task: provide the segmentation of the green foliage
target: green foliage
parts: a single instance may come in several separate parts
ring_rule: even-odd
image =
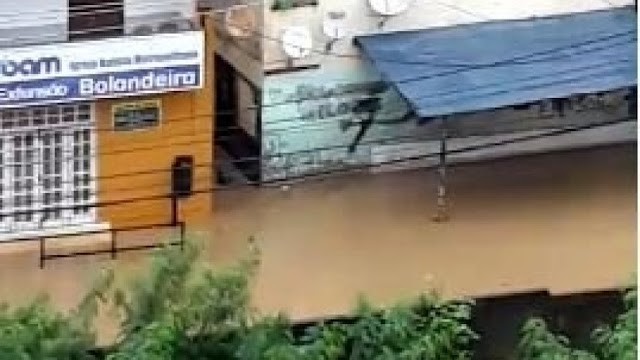
[[[128,289],[115,291],[116,306],[122,314],[122,333],[116,350],[108,359],[112,360],[137,359],[163,360],[168,359],[315,360],[415,359],[454,360],[470,358],[469,347],[475,336],[466,324],[471,304],[443,302],[432,296],[421,297],[414,303],[398,305],[389,309],[377,309],[365,304],[359,310],[355,324],[323,324],[309,328],[302,338],[297,339],[292,335],[290,322],[283,316],[260,318],[250,309],[248,285],[257,265],[256,255],[239,266],[223,271],[196,268],[197,249],[188,246],[184,254],[177,250],[167,249],[159,253],[152,261],[148,275],[134,282]]]
[[[525,325],[522,332],[522,336],[519,346],[519,360],[635,360],[637,356],[637,288],[634,286],[625,292],[624,298],[625,310],[616,320],[612,326],[604,326],[595,330],[592,335],[594,342],[595,354],[590,353],[584,350],[578,350],[571,347],[567,338],[563,336],[554,334],[549,330],[544,320],[538,319],[529,320]]]
[[[159,360],[164,359],[233,359],[244,335],[248,332],[250,316],[248,282],[257,265],[255,258],[243,262],[237,266],[226,270],[216,271],[197,267],[197,248],[189,244],[183,252],[178,249],[166,248],[157,253],[153,258],[147,275],[133,282],[127,290],[115,290],[114,303],[122,315],[122,331],[116,352],[109,356],[108,360],[141,359]]]
[[[424,296],[412,303],[398,305],[388,309],[377,309],[365,303],[360,306],[353,324],[333,322],[316,326],[309,329],[300,348],[300,358],[312,360],[337,360],[341,359],[358,360],[409,360],[416,359],[451,360],[466,359],[470,357],[470,344],[477,337],[466,323],[469,317],[470,307],[468,303],[442,302],[432,296]]]
[[[535,318],[527,321],[522,331],[522,335],[519,346],[519,360],[597,360],[595,356],[585,351],[572,349],[567,338],[563,336],[554,334],[550,332],[544,320]]]
[[[598,354],[602,360],[635,360],[637,356],[637,289],[635,286],[627,290],[624,296],[625,309],[624,313],[619,316],[613,326],[605,326],[598,329],[594,332],[594,340],[599,350]]]
[[[68,314],[64,314],[54,310],[46,297],[38,298],[26,306],[11,309],[6,305],[0,305],[0,360],[24,360],[28,359],[47,360],[59,359],[74,360],[85,360],[94,359],[91,350],[96,348],[95,338],[92,327],[97,313],[99,301],[104,300],[105,293],[111,285],[113,278],[111,273],[107,272],[96,281],[77,307]]]
[[[386,308],[375,307],[365,301],[359,304],[352,318],[322,323],[307,327],[304,333],[294,335],[291,323],[285,316],[265,317],[258,315],[250,306],[250,282],[257,269],[259,256],[257,249],[253,248],[248,259],[232,267],[215,271],[198,265],[198,248],[189,244],[184,250],[167,247],[154,254],[146,273],[123,288],[113,287],[113,272],[107,271],[99,278],[78,306],[67,315],[54,311],[46,300],[40,299],[26,306],[12,310],[6,306],[0,306],[0,360],[58,360],[97,360],[90,350],[95,347],[92,325],[101,303],[111,305],[120,319],[121,331],[116,342],[101,359],[116,360],[206,360],[461,360],[470,359],[472,346],[477,337],[468,324],[472,303],[443,301],[434,294],[424,295],[413,301]],[[612,326],[597,329],[594,333],[595,354],[573,349],[566,338],[552,333],[542,319],[532,319],[523,327],[518,360],[635,360],[637,321],[637,291],[634,287],[625,293],[625,311]]]
[[[79,360],[92,359],[88,352],[95,346],[94,338],[90,330],[85,327],[85,321],[76,317],[66,316],[53,310],[46,299],[40,298],[26,306],[11,310],[6,306],[0,306],[0,360],[29,360],[33,359],[50,360],[58,359]]]
[[[469,351],[471,343],[476,337],[473,331],[467,325],[470,313],[470,304],[463,303],[443,302],[432,296],[422,296],[415,303],[398,305],[386,310],[365,307],[360,310],[355,324],[347,329],[348,338],[352,344],[349,359],[358,360],[373,359],[377,360],[406,359],[462,360],[470,357]]]

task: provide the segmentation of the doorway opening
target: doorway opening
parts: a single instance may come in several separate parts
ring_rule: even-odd
[[[260,137],[261,122],[259,104],[261,94],[255,85],[242,76],[230,63],[220,56],[216,54],[215,63],[215,99],[216,122],[214,139],[216,147],[216,165],[217,179],[220,184],[249,183],[257,184],[261,178],[261,167],[260,156],[261,152]]]

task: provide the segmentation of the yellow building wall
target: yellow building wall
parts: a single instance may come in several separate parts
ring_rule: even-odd
[[[199,221],[211,215],[213,194],[210,190],[215,184],[213,169],[213,101],[213,57],[211,31],[206,31],[204,88],[192,91],[167,93],[145,97],[100,100],[95,103],[97,127],[97,201],[106,205],[98,207],[98,221],[110,223],[112,228],[170,223],[171,217],[171,203],[169,197],[160,199],[171,192],[171,165],[177,155],[192,155],[194,160],[193,187],[195,194],[180,201],[179,219],[188,223]],[[113,130],[112,105],[137,100],[159,100],[161,104],[161,116],[159,126],[149,129],[117,132]],[[131,199],[154,198],[137,201]]]

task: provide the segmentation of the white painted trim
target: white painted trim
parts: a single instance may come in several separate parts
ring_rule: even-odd
[[[83,236],[83,233],[97,231],[103,231],[107,232],[112,226],[108,223],[86,223],[84,224],[78,224],[66,226],[62,226],[54,227],[49,229],[45,228],[6,233],[0,233],[0,243],[6,241],[14,240],[24,238],[29,238],[48,237],[52,238],[57,235],[66,234],[72,234],[74,235],[63,237],[67,239]]]

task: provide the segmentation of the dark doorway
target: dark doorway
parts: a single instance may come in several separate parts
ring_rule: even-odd
[[[216,118],[215,133],[215,143],[218,150],[222,150],[229,159],[225,164],[218,164],[217,169],[219,182],[228,183],[230,169],[237,169],[247,181],[257,183],[260,179],[260,146],[259,135],[252,136],[239,122],[239,116],[248,114],[248,105],[239,101],[239,94],[238,85],[239,81],[244,81],[242,76],[226,60],[216,55],[215,62]],[[259,121],[257,118],[255,122],[256,129],[252,129],[255,134],[259,134]],[[259,117],[260,109],[253,111]]]
[[[121,36],[124,32],[124,0],[68,0],[69,17],[68,28],[69,40],[76,40],[93,39],[116,36]]]

